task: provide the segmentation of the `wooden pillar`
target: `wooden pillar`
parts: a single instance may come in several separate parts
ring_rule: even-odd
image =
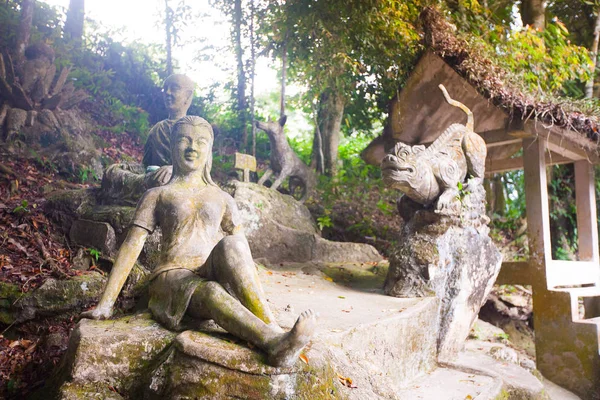
[[[597,264],[599,259],[598,238],[594,173],[593,165],[586,160],[582,160],[574,163],[575,169],[575,186],[577,217],[579,260],[584,261],[592,261]],[[594,318],[600,316],[600,297],[588,297],[583,299],[584,307],[584,318]],[[598,269],[598,278],[596,285],[600,285],[600,266]]]
[[[574,163],[575,169],[575,187],[577,218],[579,261],[593,261],[598,262],[599,258],[598,249],[598,235],[596,209],[595,187],[593,166],[586,160],[582,160]]]
[[[529,267],[537,270],[537,279],[533,284],[547,289],[546,274],[546,265],[551,259],[551,248],[549,212],[545,155],[546,151],[546,142],[542,139],[529,138],[523,140],[524,181],[525,185],[526,206],[528,230],[529,249],[530,253]]]

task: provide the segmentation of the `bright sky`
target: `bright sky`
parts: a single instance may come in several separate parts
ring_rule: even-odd
[[[174,49],[173,56],[180,68],[175,72],[187,74],[198,84],[200,89],[208,87],[212,82],[225,82],[233,72],[236,64],[233,53],[228,46],[230,42],[229,35],[230,26],[225,16],[219,11],[210,6],[208,0],[195,0],[186,2],[192,7],[193,16],[201,13],[209,15],[190,23],[181,34],[183,46]],[[122,36],[115,38],[128,42],[138,40],[145,43],[165,44],[165,35],[164,28],[160,22],[164,4],[164,0],[85,0],[86,16],[109,28],[116,29],[124,28]],[[278,86],[275,71],[269,67],[270,60],[262,59],[257,65],[256,88],[256,94],[274,91]],[[219,58],[213,62],[194,60],[201,53],[202,46],[211,45],[218,49]],[[46,3],[67,9],[69,4],[69,0],[42,0]],[[200,42],[197,38],[206,38],[207,42]],[[179,0],[173,0],[173,7],[177,4]]]

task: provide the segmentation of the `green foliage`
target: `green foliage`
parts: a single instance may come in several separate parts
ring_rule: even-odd
[[[99,258],[101,255],[101,251],[94,248],[88,248],[87,251],[90,256],[96,261],[94,262],[98,262]]]
[[[554,93],[561,94],[565,91],[564,84],[572,92],[576,86],[575,81],[584,82],[589,80],[591,63],[588,50],[572,43],[570,34],[565,24],[555,17],[548,21],[544,30],[540,31],[528,26],[518,29],[514,28],[513,22],[512,4],[504,2],[493,2],[490,7],[483,7],[476,1],[459,1],[453,12],[454,21],[459,25],[467,41],[476,47],[473,51],[481,51],[489,58],[508,71],[511,78],[517,85],[526,84],[525,89],[536,92],[541,95]]]
[[[301,159],[301,160],[307,164],[310,164],[313,142],[312,137],[308,138],[300,137],[288,137],[288,141],[290,145],[294,151]]]
[[[573,165],[557,165],[550,168],[552,178],[549,182],[550,224],[553,258],[560,260],[574,260],[577,249],[577,229],[576,206],[574,188],[574,169]]]
[[[332,221],[330,216],[329,216],[326,211],[326,214],[317,218],[317,223],[320,230],[323,230],[324,228],[328,228],[333,226],[333,221]]]
[[[78,178],[81,183],[90,183],[94,181],[98,180],[98,178],[93,168],[88,166],[83,166],[79,169],[78,174]]]
[[[383,214],[387,216],[391,216],[395,213],[396,207],[391,204],[383,199],[380,199],[377,203],[377,207]]]
[[[40,41],[51,43],[61,40],[61,26],[64,18],[62,14],[54,7],[44,2],[35,1],[30,42],[33,43]],[[20,1],[10,0],[6,0],[0,3],[0,48],[14,49],[15,46],[20,16]]]
[[[578,79],[584,82],[590,78],[590,71],[591,61],[585,48],[573,45],[568,40],[569,33],[564,24],[555,18],[551,23],[547,24],[546,29],[541,32],[529,27],[511,34],[505,44],[504,48],[500,53],[504,65],[517,74],[528,84],[530,88],[535,90],[555,92],[561,89],[565,82]]]
[[[22,215],[30,213],[29,204],[27,200],[22,200],[21,204],[13,209],[13,213],[18,215]]]
[[[471,192],[467,190],[464,186],[462,182],[458,181],[460,182],[457,182],[457,186],[458,192],[456,196],[457,200],[459,200],[461,203],[467,195],[471,194]]]

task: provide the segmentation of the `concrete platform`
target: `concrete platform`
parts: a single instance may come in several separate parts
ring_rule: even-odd
[[[280,324],[287,329],[292,326],[300,312],[310,307],[320,313],[319,327],[311,343],[295,367],[292,379],[284,376],[290,372],[280,371],[283,381],[296,382],[291,387],[285,386],[286,399],[301,398],[308,388],[324,388],[330,398],[365,399],[424,399],[428,400],[465,399],[495,399],[499,396],[518,392],[522,399],[548,400],[543,395],[543,387],[539,380],[522,368],[471,352],[462,353],[456,363],[439,367],[436,362],[437,314],[439,305],[437,298],[403,299],[384,296],[380,289],[386,272],[372,264],[338,265],[295,264],[259,269],[259,275],[269,302]],[[125,398],[147,398],[148,389],[156,385],[158,375],[172,380],[176,373],[191,377],[188,383],[206,389],[206,382],[194,382],[200,371],[218,364],[198,358],[199,362],[177,352],[176,333],[169,332],[151,320],[149,313],[107,321],[82,320],[72,334],[57,397],[64,399],[86,398],[87,391],[114,390]],[[259,360],[263,358],[262,353],[246,348],[244,343],[217,333],[225,345],[256,354]],[[267,393],[275,393],[271,384],[253,385],[250,381],[246,387],[264,387]],[[188,363],[178,362],[164,369],[174,357],[180,357]],[[191,394],[199,391],[188,385]],[[264,374],[256,374],[256,379],[264,379]],[[219,346],[210,346],[218,354]],[[204,331],[215,333],[214,327]],[[231,369],[233,375],[240,371]],[[255,379],[247,375],[244,379]]]
[[[341,378],[340,392],[350,398],[361,399],[400,399],[397,393],[405,384],[436,368],[437,311],[439,302],[436,298],[402,299],[384,295],[382,290],[385,273],[385,267],[364,263],[360,264],[287,264],[282,266],[259,269],[259,275],[269,302],[280,324],[287,328],[292,326],[300,312],[308,308],[318,311],[320,315],[319,326],[311,346],[305,353],[310,363],[317,365],[330,364]],[[349,384],[343,378],[349,378],[353,384]]]

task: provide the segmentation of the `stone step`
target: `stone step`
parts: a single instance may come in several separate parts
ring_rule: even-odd
[[[545,379],[539,379],[527,370],[514,364],[496,360],[483,354],[472,351],[463,351],[452,365],[447,364],[413,381],[396,394],[404,400],[461,400],[470,399],[485,400],[508,399],[581,400],[577,396]]]

